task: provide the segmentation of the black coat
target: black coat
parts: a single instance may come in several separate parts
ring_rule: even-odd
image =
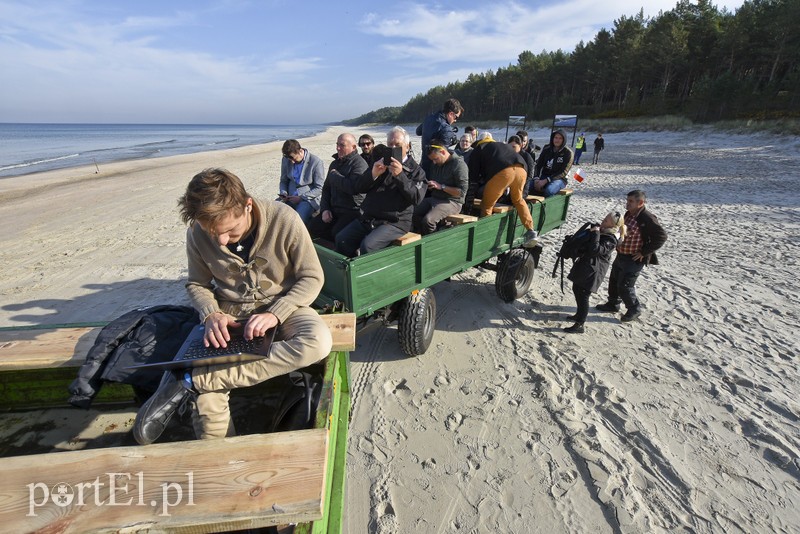
[[[580,255],[569,272],[568,279],[572,281],[575,286],[590,290],[592,292],[596,292],[605,279],[611,263],[611,257],[617,245],[617,239],[614,235],[591,232],[591,238],[581,250]]]
[[[427,181],[424,170],[409,156],[403,164],[403,171],[397,176],[393,176],[388,170],[377,178],[373,180],[371,167],[367,169],[355,182],[355,192],[366,194],[361,204],[361,219],[367,221],[377,221],[391,224],[406,231],[410,231],[412,226],[412,216],[415,206],[420,203],[427,193]]]
[[[636,218],[643,243],[641,253],[644,257],[644,261],[645,265],[658,265],[658,260],[655,251],[662,247],[667,240],[667,236],[666,232],[659,222],[655,215],[645,208],[643,208]]]
[[[128,366],[172,360],[194,326],[199,324],[199,316],[194,309],[184,306],[163,305],[131,311],[114,320],[103,328],[87,354],[86,360],[79,370],[78,376],[68,387],[70,394],[69,403],[74,406],[88,409],[104,381],[126,383],[150,392],[156,391],[164,370],[154,369],[127,369]]]

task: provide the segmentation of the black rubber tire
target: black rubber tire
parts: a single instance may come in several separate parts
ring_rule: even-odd
[[[530,253],[523,249],[514,249],[499,257],[495,284],[496,294],[505,302],[512,302],[526,293],[529,289],[533,282],[535,270],[535,263]]]
[[[434,293],[431,288],[424,288],[405,299],[398,322],[398,337],[401,348],[405,354],[412,357],[424,354],[431,344],[435,328],[436,304]]]

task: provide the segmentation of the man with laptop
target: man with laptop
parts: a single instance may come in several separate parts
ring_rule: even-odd
[[[323,286],[323,272],[311,239],[298,215],[289,206],[276,202],[262,202],[249,196],[239,178],[224,169],[207,169],[193,177],[179,203],[181,217],[189,226],[187,233],[188,279],[186,285],[190,300],[201,316],[203,346],[216,349],[227,347],[238,334],[246,341],[257,341],[263,353],[248,361],[197,366],[196,362],[167,370],[156,392],[139,410],[133,428],[133,436],[139,444],[150,444],[159,437],[176,411],[188,400],[193,400],[193,424],[197,438],[206,439],[235,435],[228,403],[230,389],[250,386],[318,362],[330,353],[332,345],[330,330],[310,306]]]

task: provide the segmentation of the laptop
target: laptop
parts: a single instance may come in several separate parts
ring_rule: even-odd
[[[171,361],[140,364],[127,367],[127,369],[158,368],[166,370],[185,369],[189,368],[222,364],[239,363],[263,359],[267,357],[274,339],[277,328],[270,329],[264,336],[247,340],[242,336],[243,329],[229,329],[231,339],[227,343],[227,347],[223,348],[205,347],[203,342],[205,326],[201,324],[194,327],[180,348],[175,358]]]

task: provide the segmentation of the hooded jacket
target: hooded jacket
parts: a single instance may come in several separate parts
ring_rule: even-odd
[[[573,163],[574,155],[572,151],[567,145],[567,137],[563,130],[559,129],[552,132],[550,138],[550,143],[544,147],[536,163],[536,167],[535,176],[541,179],[546,179],[550,182],[557,180],[567,181],[567,174]],[[557,151],[553,145],[553,139],[556,134],[560,134],[564,142],[563,146]]]

